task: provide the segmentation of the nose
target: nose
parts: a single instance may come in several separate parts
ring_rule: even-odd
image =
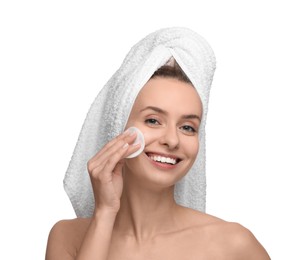
[[[160,144],[167,146],[169,150],[174,150],[179,148],[179,144],[180,142],[179,137],[176,126],[168,126],[165,128],[161,138],[159,140]]]

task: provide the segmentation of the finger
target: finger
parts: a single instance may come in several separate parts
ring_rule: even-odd
[[[122,148],[122,149],[116,152],[110,156],[108,160],[104,165],[104,171],[107,172],[111,172],[111,173],[115,171],[116,167],[119,167],[116,169],[120,169],[120,167],[122,167],[125,161],[121,159],[127,158],[126,157],[138,150],[141,146],[140,144],[134,145],[130,145],[126,143]]]
[[[93,169],[102,164],[103,165],[105,160],[107,160],[107,156],[109,156],[118,149],[120,149],[125,143],[127,140],[127,142],[131,140],[135,137],[126,131],[125,132],[115,138],[108,143],[93,157],[87,162],[87,168],[90,173]],[[123,139],[129,136],[134,137],[126,140],[126,141],[122,142]]]
[[[132,145],[129,146],[127,150],[125,156],[124,154],[124,158],[126,158],[130,155],[136,152],[137,151],[141,148],[141,144],[139,142],[138,144]]]
[[[96,156],[87,162],[87,167],[89,173],[93,171],[94,169],[98,167],[103,168],[107,162],[107,160],[115,154],[119,150],[125,145],[133,143],[136,137],[136,136],[135,132],[126,136],[125,134],[121,137],[116,140],[113,141],[111,146],[106,150],[107,149],[102,149],[103,153],[99,152],[99,156]],[[136,150],[140,148],[137,146],[131,145],[129,149],[128,150],[128,154],[122,158],[126,157],[136,151]]]
[[[115,153],[123,146],[126,144],[130,144],[135,141],[136,135],[134,132],[133,134],[129,135],[125,135],[120,138],[119,138],[113,142],[112,143],[110,147],[110,145],[105,149],[103,148],[91,161],[92,164],[94,165],[102,163]],[[106,147],[108,145],[107,143]]]
[[[105,162],[101,163],[97,166],[91,171],[92,176],[96,178],[104,178],[108,180],[109,180],[110,177],[112,177],[112,173],[115,167],[124,156],[129,147],[129,145],[125,143],[124,145],[109,157],[108,158]]]
[[[129,133],[130,132],[126,131],[125,132],[117,136],[109,142],[101,149],[100,150],[92,159],[96,159],[97,158],[107,150],[113,146],[114,144],[123,139],[129,135]]]
[[[100,171],[101,172],[104,171],[109,172],[113,172],[117,164],[125,162],[121,159],[123,159],[127,157],[131,154],[137,151],[141,146],[140,144],[134,145],[130,145],[126,143],[118,149],[108,156],[108,158],[104,160],[101,160],[93,165],[88,166],[88,171],[94,175],[98,175]],[[106,167],[107,163],[108,165],[107,169]]]

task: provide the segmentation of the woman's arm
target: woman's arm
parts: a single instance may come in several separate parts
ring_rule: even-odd
[[[109,248],[111,240],[113,228],[116,216],[117,213],[113,211],[105,209],[105,210],[101,211],[92,218],[88,229],[85,236],[82,244],[80,250],[77,255],[76,260],[92,260],[97,259],[101,260],[103,259],[107,259],[108,255]]]
[[[62,220],[56,223],[51,230],[49,235],[46,253],[46,260],[59,260],[92,259],[96,259],[96,257],[101,257],[98,259],[107,259],[108,251],[111,239],[114,221],[115,221],[116,213],[106,210],[98,215],[96,214],[92,219],[83,219],[79,218],[71,220]]]
[[[134,133],[125,132],[114,139],[104,146],[88,163],[88,170],[92,184],[95,201],[95,210],[90,223],[82,236],[81,247],[77,241],[78,237],[73,237],[73,228],[69,227],[69,222],[58,222],[52,229],[49,236],[46,258],[48,260],[72,260],[106,260],[107,258],[116,216],[120,206],[120,199],[123,187],[122,170],[124,162],[124,158],[136,151],[141,146],[137,145],[129,145],[135,140],[136,134]],[[74,234],[80,237],[81,232]]]

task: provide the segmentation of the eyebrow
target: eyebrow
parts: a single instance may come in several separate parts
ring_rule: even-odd
[[[142,112],[146,110],[152,110],[158,113],[165,115],[169,114],[168,113],[162,109],[157,107],[152,106],[148,106],[143,109],[139,111]],[[201,118],[198,115],[194,114],[190,114],[186,115],[183,115],[182,118],[185,119],[196,119],[200,122],[201,122]]]

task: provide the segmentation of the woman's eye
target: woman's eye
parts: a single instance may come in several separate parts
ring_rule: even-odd
[[[153,125],[157,125],[161,123],[158,122],[158,120],[151,118],[150,119],[146,119],[145,122],[145,123]]]
[[[186,125],[181,127],[183,131],[190,133],[195,133],[198,131],[194,130],[196,129],[188,125]]]

